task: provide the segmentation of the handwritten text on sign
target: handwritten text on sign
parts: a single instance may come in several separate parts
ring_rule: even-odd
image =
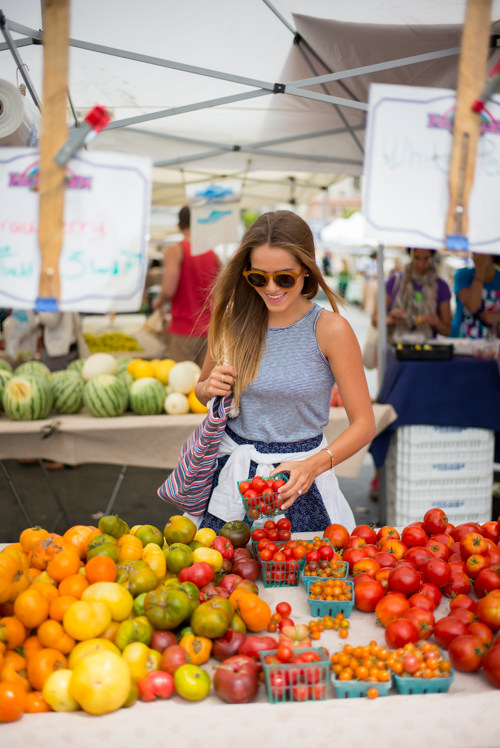
[[[452,144],[452,135],[455,106],[455,92],[445,89],[373,84],[370,89],[370,104],[366,143],[364,211],[366,219],[366,239],[385,244],[430,248],[443,248],[445,241],[445,225],[449,202],[448,175]],[[500,96],[488,103],[481,121],[481,136],[479,141],[474,181],[469,204],[469,245],[474,252],[500,254],[500,222],[498,218],[498,207],[500,203]]]
[[[67,166],[63,243],[59,266],[61,282],[60,310],[88,312],[135,311],[140,307],[147,264],[147,224],[150,208],[151,186],[151,163],[146,159],[114,153],[92,151],[72,159]],[[38,152],[32,149],[0,148],[0,307],[32,309],[37,298],[41,263],[38,241]]]

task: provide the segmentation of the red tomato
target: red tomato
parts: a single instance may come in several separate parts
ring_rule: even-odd
[[[363,558],[366,558],[366,554],[363,548],[359,548],[357,549],[351,549],[344,551],[343,558],[344,562],[349,563],[349,573],[352,573],[352,569],[354,564],[355,563]]]
[[[379,548],[375,545],[368,544],[370,545],[367,545],[363,546],[363,549],[368,557],[373,558],[380,552]]]
[[[472,598],[464,594],[460,594],[451,600],[450,605],[450,610],[461,608],[471,611],[475,613],[477,609],[477,604]]]
[[[349,533],[343,525],[339,524],[331,524],[324,530],[323,537],[328,539],[331,543],[334,548],[344,548],[345,544],[349,538]]]
[[[390,575],[391,569],[390,567],[385,567],[378,570],[375,574],[375,580],[383,586],[387,594],[388,588],[388,576]]]
[[[276,530],[277,528],[276,523],[272,520],[267,520],[264,525],[264,528],[269,531],[270,530]]]
[[[430,536],[439,533],[444,532],[446,526],[448,522],[448,520],[444,511],[438,508],[429,509],[424,516],[424,531]]]
[[[414,643],[418,641],[419,635],[417,628],[411,621],[404,618],[401,618],[390,623],[385,630],[385,637],[387,644],[390,649],[397,649],[402,647],[406,644],[411,642]]]
[[[269,529],[267,532],[267,536],[269,540],[274,541],[280,540],[279,539],[279,533],[277,529]]]
[[[259,551],[261,560],[266,562],[270,561],[273,557],[273,555],[270,550],[266,549],[268,548],[263,548],[260,552]]]
[[[465,562],[461,561],[462,562],[455,562],[449,563],[450,570],[452,574],[455,573],[459,572],[461,573],[465,573]]]
[[[405,554],[404,559],[409,561],[414,564],[419,568],[430,559],[434,557],[430,550],[426,547],[418,546],[414,546],[408,550]]]
[[[285,485],[286,485],[286,481],[285,481],[282,479],[275,479],[277,480],[273,481],[273,491],[276,492],[277,492],[279,488]]]
[[[321,560],[331,560],[334,556],[334,552],[332,547],[330,546],[324,545],[326,546],[321,546],[318,551]]]
[[[416,521],[416,522],[411,523],[407,526],[410,527],[418,527],[421,529],[425,531],[424,528],[424,523],[420,521]]]
[[[388,578],[388,583],[389,589],[401,592],[408,597],[418,592],[420,585],[420,579],[418,573],[413,567],[407,566],[399,566],[392,570]]]
[[[358,609],[367,612],[372,612],[375,610],[377,603],[381,600],[385,593],[384,589],[381,584],[373,580],[359,583],[355,588],[355,604]]]
[[[286,561],[287,559],[285,555],[282,552],[278,551],[273,556],[272,561],[278,563],[282,563]]]
[[[292,552],[295,559],[302,559],[306,554],[306,549],[299,545],[292,549]]]
[[[438,542],[429,540],[425,546],[434,557],[442,559],[446,561],[450,555],[449,547],[443,543]]]
[[[374,529],[367,525],[359,525],[351,532],[351,536],[357,536],[363,538],[367,544],[375,544],[377,539],[377,534]]]
[[[488,648],[492,645],[494,636],[492,631],[487,625],[482,623],[478,621],[476,621],[468,625],[468,633],[479,638]]]
[[[474,583],[474,591],[478,598],[482,598],[490,592],[496,589],[500,589],[500,566],[495,566],[482,570],[479,574]]]
[[[401,536],[401,540],[409,547],[420,546],[418,547],[424,546],[428,539],[428,536],[423,529],[413,526],[409,526],[404,529]]]
[[[493,566],[500,565],[500,551],[497,547],[496,549],[489,548],[484,557],[490,561],[490,565]]]
[[[404,615],[404,619],[410,621],[417,629],[419,639],[427,639],[432,635],[435,624],[435,619],[432,611],[426,610],[416,607],[411,607]]]
[[[443,534],[451,535],[449,536],[453,537],[453,533],[455,529],[455,525],[451,524],[453,523],[448,522],[443,532],[445,533]]]
[[[245,492],[244,497],[245,498],[249,500],[255,500],[259,498],[259,494],[254,490],[251,488]],[[258,505],[254,502],[250,501],[249,506],[254,507]]]
[[[453,539],[450,534],[439,533],[430,537],[429,540],[432,542],[439,542],[444,544],[450,549],[454,543]],[[451,554],[451,549],[450,552]]]
[[[448,597],[452,598],[459,594],[463,594],[468,595],[471,590],[471,584],[469,579],[465,573],[461,572],[453,572],[449,581],[442,589],[443,594]]]
[[[477,615],[480,621],[489,627],[494,632],[500,630],[500,596],[496,595],[487,595],[478,602],[477,611]]]
[[[396,562],[396,568],[399,567],[408,567],[417,570],[417,568],[416,564],[407,559],[404,558]]]
[[[409,549],[402,541],[391,538],[386,538],[379,541],[379,547],[381,551],[393,553],[398,561],[403,559],[406,553]]]
[[[482,555],[488,550],[488,544],[484,537],[477,533],[470,533],[461,539],[460,544],[460,552],[462,560],[466,561],[469,556],[477,554]]]
[[[387,627],[390,623],[403,617],[409,608],[409,602],[404,596],[399,594],[397,595],[385,595],[377,604],[375,610],[376,617],[384,627]]]
[[[366,545],[366,541],[362,538],[357,536],[351,536],[346,542],[344,546],[344,550],[355,549],[364,547]]]
[[[473,554],[467,558],[467,560],[465,563],[465,572],[470,578],[475,580],[483,569],[489,568],[491,564],[490,559],[478,554]]]
[[[255,476],[251,481],[251,485],[252,489],[258,492],[258,494],[262,494],[262,493],[267,487],[266,482],[263,478],[259,476]]]
[[[257,542],[263,539],[267,539],[267,531],[263,528],[257,528],[252,531],[252,540]]]
[[[250,482],[248,481],[242,481],[239,485],[239,490],[242,495],[246,495],[245,494],[250,488]]]
[[[426,582],[432,583],[441,588],[449,582],[451,578],[451,571],[447,562],[442,559],[432,558],[421,566],[421,569],[424,575]]]
[[[353,582],[355,588],[360,582],[367,581],[372,581],[373,577],[367,573],[361,573],[359,574],[358,574],[353,577]]]
[[[467,626],[461,621],[455,617],[450,616],[446,616],[437,621],[434,628],[434,637],[438,646],[447,649],[454,638],[467,634]]]
[[[434,603],[436,608],[438,607],[440,603],[442,598],[442,594],[439,589],[435,584],[431,583],[425,583],[419,591],[419,593],[431,599]]]
[[[281,551],[281,552],[286,558],[288,560],[292,558],[293,558],[293,556],[292,549],[288,547],[284,547]]]
[[[372,558],[378,562],[381,568],[390,568],[396,566],[396,560],[392,553],[385,552],[380,551]]]
[[[459,554],[460,552],[460,544],[461,543],[454,541],[450,547],[450,554]]]
[[[500,688],[500,647],[494,646],[483,656],[483,667],[484,673],[490,684],[497,688]]]
[[[293,626],[295,625],[292,619],[286,617],[284,618],[283,618],[279,621],[278,626],[280,631],[286,626]]]
[[[291,606],[286,602],[281,602],[277,604],[276,608],[276,612],[280,614],[282,618],[286,618],[291,614],[292,610]]]
[[[274,492],[268,487],[266,487],[262,492],[261,496],[267,504],[268,503],[274,498]]]
[[[497,522],[487,522],[482,525],[482,529],[484,537],[491,540],[497,544],[500,540],[500,530]]]
[[[306,553],[306,561],[309,562],[319,562],[321,559],[318,551],[313,550]]]
[[[449,564],[450,563],[463,563],[462,558],[459,552],[455,553],[452,553],[447,560]]]
[[[482,530],[481,526],[476,523],[469,522],[457,526],[453,532],[452,536],[455,541],[459,542],[468,534],[473,533],[477,533],[482,534]]]
[[[486,648],[483,642],[478,637],[469,634],[455,637],[449,646],[448,652],[450,661],[453,667],[462,672],[471,672],[476,671],[481,667],[483,657],[486,652]]]
[[[284,517],[284,518],[279,519],[276,526],[279,532],[280,531],[291,531],[291,526],[292,528],[291,522],[288,518]]]
[[[289,647],[285,645],[280,645],[277,650],[276,655],[279,661],[283,663],[288,663],[291,659],[293,655],[293,650]]]
[[[457,608],[451,609],[449,615],[457,618],[463,622],[467,626],[471,624],[475,620],[475,616],[473,612],[464,608]]]
[[[272,554],[273,555],[278,552],[278,547],[276,543],[269,540],[266,546],[266,550],[267,548]]]
[[[416,607],[433,612],[436,606],[434,602],[431,598],[424,595],[420,593],[416,593],[411,596],[408,601],[411,607]]]

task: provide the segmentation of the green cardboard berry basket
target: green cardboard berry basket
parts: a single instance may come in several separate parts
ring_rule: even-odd
[[[454,680],[454,672],[450,669],[448,677],[432,678],[426,679],[407,676],[394,675],[395,684],[399,693],[405,695],[414,695],[436,693],[447,693]]]
[[[334,691],[337,698],[354,698],[365,697],[369,688],[375,688],[378,692],[379,696],[387,696],[392,686],[392,675],[390,681],[385,682],[363,681],[355,679],[348,681],[340,681],[334,673],[331,678]]]
[[[298,586],[301,572],[305,563],[305,557],[298,559],[288,560],[284,562],[264,561],[261,558],[258,549],[256,557],[261,567],[261,577],[264,587],[269,588]],[[286,541],[275,542],[279,549],[286,546]]]
[[[319,655],[320,661],[296,664],[292,663],[282,663],[271,665],[265,664],[265,657],[269,655],[276,655],[276,650],[266,650],[259,653],[264,675],[267,694],[271,704],[310,701],[319,701],[326,700],[328,696],[328,687],[330,667],[329,655],[326,650],[321,647],[315,648],[309,647],[293,649],[294,654],[302,654],[308,652],[313,652]]]
[[[331,616],[333,617],[339,613],[344,613],[345,618],[349,618],[353,608],[355,600],[354,597],[354,586],[353,582],[348,582],[349,587],[351,588],[352,600],[348,601],[340,601],[312,600],[308,597],[309,608],[312,616],[318,617]]]
[[[277,491],[271,495],[264,509],[261,507],[262,501],[260,498],[250,499],[246,498],[240,494],[239,487],[243,481],[237,481],[238,492],[242,499],[245,510],[246,516],[249,522],[253,522],[263,517],[270,519],[279,515],[287,516],[289,510],[282,510],[280,506],[283,500],[281,500]],[[281,479],[288,483],[289,477],[285,472],[271,476],[263,477],[263,480],[274,480]]]

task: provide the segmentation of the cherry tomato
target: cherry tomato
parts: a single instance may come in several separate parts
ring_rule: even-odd
[[[269,529],[267,535],[268,539],[272,541],[276,541],[279,540],[279,533],[277,529]]]
[[[301,559],[306,555],[306,551],[305,550],[302,546],[298,545],[299,546],[295,546],[292,550],[293,555],[295,559]]]
[[[284,645],[280,645],[277,650],[276,655],[279,661],[283,663],[288,663],[291,659],[293,655],[293,650],[289,647]]]
[[[267,530],[273,530],[277,529],[276,523],[272,520],[267,520],[264,525],[264,528]]]
[[[266,482],[263,478],[259,476],[255,476],[251,481],[251,485],[252,489],[256,491],[261,495],[262,493],[266,488]]]
[[[252,540],[257,542],[263,539],[267,539],[267,531],[263,528],[257,528],[252,531]]]
[[[273,491],[276,492],[277,492],[279,488],[285,485],[286,485],[286,481],[285,481],[282,479],[278,479],[273,482]]]
[[[292,611],[292,609],[288,602],[281,602],[277,604],[276,609],[277,613],[279,613],[282,617],[283,618],[288,618]]]
[[[251,488],[244,493],[244,498],[249,499],[255,499],[259,498],[259,493]]]
[[[279,540],[283,542],[290,540],[291,536],[290,531],[288,530],[279,530],[278,533]]]
[[[242,481],[239,485],[239,490],[242,495],[246,495],[245,494],[250,488],[250,482],[248,481]]]

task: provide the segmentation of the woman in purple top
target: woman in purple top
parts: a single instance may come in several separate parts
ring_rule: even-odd
[[[445,281],[438,277],[434,259],[435,250],[417,248],[409,249],[411,260],[404,271],[392,274],[386,282],[387,325],[392,327],[392,333],[396,327],[401,332],[415,331],[424,333],[427,338],[433,337],[437,334],[449,336],[451,329],[450,289]]]

